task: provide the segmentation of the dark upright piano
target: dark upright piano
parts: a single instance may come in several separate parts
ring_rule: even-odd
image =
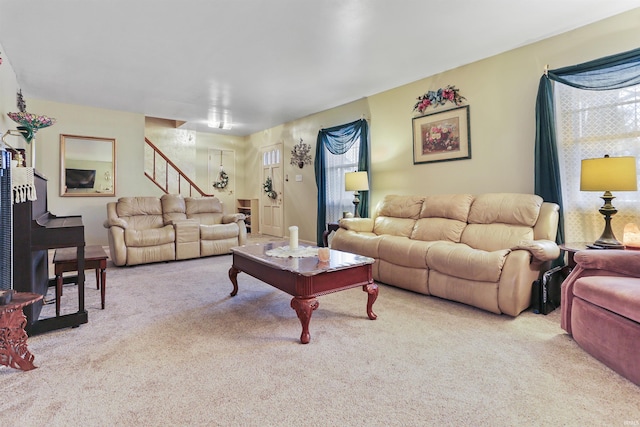
[[[84,228],[81,216],[72,216],[58,217],[50,213],[47,208],[47,179],[35,171],[34,182],[36,189],[37,200],[13,204],[13,286],[17,292],[31,292],[45,295],[49,286],[49,270],[48,249],[71,247],[77,247],[78,273],[77,279],[78,287],[78,312],[40,319],[43,301],[38,302],[29,306],[24,309],[27,320],[26,330],[29,336],[52,330],[77,326],[88,322],[88,316],[84,306]]]

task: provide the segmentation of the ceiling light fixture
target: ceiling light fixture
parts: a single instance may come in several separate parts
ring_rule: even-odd
[[[228,122],[221,122],[223,121],[213,122],[211,121],[207,123],[210,128],[216,128],[226,130],[231,130],[232,128],[232,124]]]

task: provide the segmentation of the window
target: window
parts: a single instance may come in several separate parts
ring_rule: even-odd
[[[353,197],[353,193],[345,191],[345,173],[350,172],[358,171],[358,159],[360,148],[360,142],[359,140],[354,143],[350,149],[343,154],[339,155],[334,155],[325,147],[325,157],[326,161],[325,165],[326,179],[326,218],[327,222],[336,222],[343,216],[343,212],[354,212]]]
[[[634,156],[636,160],[640,159],[640,85],[621,89],[602,91],[576,89],[556,82],[555,87],[558,145],[564,214],[565,241],[594,241],[599,237],[604,227],[604,220],[598,209],[604,204],[597,192],[580,192],[580,172],[582,159],[602,157],[608,153],[611,157],[624,156]],[[615,197],[612,203],[619,211],[612,219],[612,228],[618,240],[622,241],[624,225],[630,222],[640,223],[640,192],[612,192]]]

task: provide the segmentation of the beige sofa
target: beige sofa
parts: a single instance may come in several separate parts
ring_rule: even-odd
[[[159,197],[125,197],[107,204],[107,219],[103,225],[107,228],[111,259],[118,266],[185,259],[229,253],[231,247],[245,244],[247,235],[244,220],[244,214],[224,214],[221,201],[214,197],[193,198],[172,194]]]
[[[532,284],[548,266],[550,261],[559,257],[559,247],[555,244],[558,222],[558,205],[545,202],[538,195],[497,193],[478,195],[464,194],[421,196],[387,196],[377,205],[372,218],[347,218],[339,220],[340,227],[331,241],[331,248],[360,254],[374,258],[373,277],[377,281],[424,294],[461,302],[492,312],[516,316],[529,307],[531,300]]]

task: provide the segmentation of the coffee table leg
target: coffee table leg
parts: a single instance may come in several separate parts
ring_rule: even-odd
[[[302,333],[300,339],[301,343],[306,344],[310,341],[309,325],[312,313],[312,312],[318,308],[319,302],[314,298],[308,298],[306,299],[295,297],[291,301],[291,306],[296,312],[302,326]]]
[[[234,296],[238,293],[237,275],[241,271],[232,266],[229,271],[228,274],[231,281],[234,287],[233,291],[231,292],[230,296]]]
[[[377,298],[378,294],[378,288],[377,284],[373,283],[371,284],[363,285],[363,291],[368,293],[367,310],[368,317],[372,320],[375,320],[378,316],[373,312],[372,307]]]

